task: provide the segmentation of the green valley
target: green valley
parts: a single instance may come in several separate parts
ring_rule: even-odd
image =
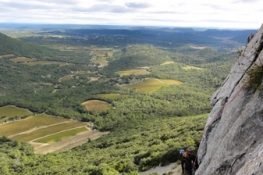
[[[178,149],[188,147],[197,150],[207,117],[211,109],[209,100],[213,92],[225,79],[237,54],[236,49],[245,43],[233,39],[228,48],[222,47],[221,40],[204,38],[202,33],[195,35],[195,30],[191,35],[198,41],[176,37],[178,31],[158,29],[136,29],[130,30],[67,28],[69,29],[36,29],[29,33],[25,31],[6,32],[11,36],[0,34],[0,159],[0,174],[7,175],[23,174],[28,175],[60,174],[67,175],[77,174],[104,175],[135,175],[159,165],[167,165],[180,159]],[[231,35],[225,31],[227,36]]]

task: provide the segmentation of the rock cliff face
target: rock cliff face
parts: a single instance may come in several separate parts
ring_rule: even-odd
[[[198,152],[200,166],[195,175],[263,175],[263,82],[263,24],[260,30],[251,38],[245,49],[241,54],[222,86],[214,95],[212,99],[213,108],[208,119],[200,146]]]

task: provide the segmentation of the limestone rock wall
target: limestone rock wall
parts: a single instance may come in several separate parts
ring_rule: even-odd
[[[195,175],[263,175],[263,85],[262,81],[263,77],[263,24],[262,26],[255,35],[251,38],[244,51],[243,51],[220,89],[219,88],[212,98],[212,102],[213,108],[209,116],[198,152],[200,166]]]

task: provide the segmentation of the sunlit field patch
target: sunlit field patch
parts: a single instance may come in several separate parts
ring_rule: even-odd
[[[64,121],[66,122],[59,123],[55,125],[49,126],[39,129],[36,130],[28,133],[20,134],[13,137],[13,139],[26,142],[27,141],[31,141],[35,139],[59,132],[65,130],[87,125],[87,123],[84,123],[72,120],[68,120],[70,121]]]
[[[146,79],[141,82],[135,84],[129,85],[129,86],[137,92],[146,93],[152,93],[159,90],[160,89],[164,87],[166,87],[172,85],[181,85],[182,83],[181,81],[175,80],[163,79],[149,78],[147,79]]]
[[[175,62],[173,61],[168,61],[164,62],[160,65],[162,66],[171,64],[175,64]]]
[[[88,128],[84,127],[77,127],[79,128],[75,128],[63,131],[50,135],[47,136],[37,140],[35,140],[35,142],[44,143],[49,143],[61,141],[62,139],[66,139],[65,138],[74,136],[82,132],[87,131],[88,131]]]
[[[17,116],[21,117],[5,123],[0,124],[0,136],[4,136],[17,141],[26,142],[32,145],[36,153],[43,154],[54,152],[67,150],[82,144],[86,142],[91,139],[92,140],[96,139],[108,133],[100,132],[92,129],[90,123],[77,121],[78,120],[67,119],[60,117],[43,114],[34,114],[30,111],[26,109],[13,106],[8,106],[0,107],[1,114],[10,117]],[[22,120],[21,118],[22,116],[28,116]]]
[[[32,114],[32,112],[27,109],[17,107],[15,106],[10,105],[6,106],[0,107],[0,123],[3,122],[10,121],[8,120],[13,120],[21,118],[23,118]]]
[[[86,111],[94,113],[98,113],[105,112],[111,109],[112,105],[105,101],[99,100],[89,100],[85,102],[84,101],[81,105],[85,108]]]
[[[187,71],[188,70],[203,70],[203,68],[201,68],[194,66],[187,65],[182,68]]]
[[[46,126],[55,124],[66,121],[66,119],[59,117],[55,117],[43,114],[39,115],[33,116],[31,116],[24,119],[4,124],[1,125],[0,130],[0,136],[10,136],[15,135],[19,133],[25,132],[30,130],[40,128]]]
[[[116,72],[119,76],[123,77],[124,76],[128,76],[135,75],[133,76],[147,75],[151,73],[146,69],[140,68],[136,68],[138,69],[130,69]]]

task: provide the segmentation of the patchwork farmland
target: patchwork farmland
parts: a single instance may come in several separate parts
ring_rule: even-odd
[[[0,108],[0,116],[1,118],[5,117],[6,120],[1,120],[0,127],[0,136],[5,136],[11,139],[19,141],[26,142],[32,145],[36,153],[43,154],[51,152],[56,152],[64,150],[67,150],[84,143],[89,140],[96,139],[101,136],[108,133],[103,133],[92,129],[91,124],[89,123],[66,119],[61,117],[52,116],[45,114],[34,114],[26,109],[20,108],[13,106],[5,106]]]
[[[144,93],[153,93],[161,89],[161,88],[173,85],[180,85],[183,83],[177,80],[162,79],[152,78],[148,78],[146,79],[145,79],[141,82],[140,82],[133,84],[129,85],[130,88],[137,92]]]
[[[116,72],[118,75],[122,77],[134,75],[134,76],[147,75],[151,73],[146,69],[144,68],[138,68],[136,69],[130,69]]]
[[[81,104],[85,109],[87,111],[93,113],[100,113],[105,112],[111,109],[112,107],[113,106],[109,103],[105,101],[101,100],[88,100],[86,101]]]
[[[199,67],[187,65],[182,68],[187,71],[192,70],[202,71],[204,69]]]

